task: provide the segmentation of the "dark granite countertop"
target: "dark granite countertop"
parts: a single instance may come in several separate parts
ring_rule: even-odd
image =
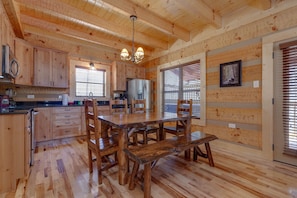
[[[51,107],[76,107],[83,106],[83,104],[79,104],[79,102],[78,101],[74,101],[74,102],[66,106],[62,105],[62,101],[35,101],[33,102],[16,102],[16,109],[23,109],[34,108]],[[109,101],[97,101],[99,107],[100,106],[107,106],[109,105]]]
[[[45,101],[23,102],[18,102],[20,101],[16,102],[16,106],[15,107],[0,111],[0,115],[15,114],[25,114],[32,109],[36,108],[51,107],[79,107],[84,105],[79,103],[75,101],[73,104],[69,104],[68,106],[64,106],[62,105],[62,101]],[[107,106],[109,105],[109,101],[98,101],[98,106]]]
[[[30,110],[31,112],[31,108],[29,109],[25,109],[19,110],[13,109],[5,110],[0,112],[0,115],[4,115],[19,114],[27,114]]]

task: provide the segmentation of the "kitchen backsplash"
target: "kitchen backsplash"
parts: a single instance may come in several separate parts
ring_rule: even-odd
[[[0,94],[2,95],[6,95],[6,90],[8,89],[12,89],[15,93],[13,97],[14,101],[60,101],[63,99],[58,97],[62,95],[63,94],[68,94],[68,89],[55,88],[41,87],[33,87],[21,86],[17,86],[13,84],[7,84],[3,83],[5,84],[0,84]]]

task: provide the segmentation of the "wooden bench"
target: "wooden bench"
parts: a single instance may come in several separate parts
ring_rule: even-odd
[[[209,142],[218,138],[214,135],[212,135],[197,131],[198,132],[193,132],[188,136],[178,136],[168,139],[163,140],[156,143],[133,147],[125,149],[124,150],[128,157],[134,161],[134,164],[132,172],[130,176],[129,189],[132,190],[135,188],[135,185],[138,180],[137,176],[139,169],[140,164],[144,165],[143,179],[144,197],[150,197],[151,193],[151,170],[159,159],[168,155],[177,154],[181,152],[189,149],[194,148],[194,155],[193,159],[196,160],[198,155],[203,157],[208,158],[210,166],[214,166],[214,164],[209,143]],[[206,154],[202,152],[198,146],[201,144],[205,144],[206,150]]]

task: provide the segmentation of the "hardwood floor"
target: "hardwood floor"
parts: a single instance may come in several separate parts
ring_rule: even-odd
[[[212,148],[213,158],[214,156],[215,167],[210,167],[205,159],[199,158],[198,162],[189,161],[185,161],[182,155],[176,156],[169,156],[159,161],[157,165],[152,172],[152,195],[154,198],[175,197],[220,197],[275,197],[279,198],[286,197],[297,197],[297,167],[292,166],[276,162],[269,162],[257,159],[253,159],[232,154],[224,153],[220,150]],[[58,144],[54,143],[38,147],[35,154],[35,163],[31,170],[31,174],[27,181],[20,181],[16,192],[5,194],[0,194],[0,197],[51,197],[68,198],[109,197],[143,197],[143,193],[138,185],[134,191],[128,190],[128,185],[122,186],[118,184],[117,165],[103,174],[103,184],[98,186],[97,177],[97,173],[89,174],[87,162],[87,151],[86,142],[82,139],[72,140],[66,140]],[[215,144],[214,140],[211,144]]]

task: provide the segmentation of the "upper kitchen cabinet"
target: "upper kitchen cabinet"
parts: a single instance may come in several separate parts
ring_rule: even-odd
[[[126,78],[137,79],[145,79],[145,68],[143,67],[135,66],[131,65],[127,65],[126,68]]]
[[[34,51],[34,85],[37,86],[53,87],[64,88],[68,88],[69,86],[69,82],[68,78],[69,74],[69,70],[67,58],[67,53],[58,51],[48,50],[50,49],[39,48],[35,48]]]
[[[33,85],[33,70],[34,72],[33,63],[34,65],[33,56],[33,46],[27,43],[26,41],[19,39],[16,38],[15,41],[15,48],[14,46],[15,51],[15,55],[19,65],[19,69],[17,77],[15,79],[15,84],[24,85]]]
[[[113,90],[116,91],[126,91],[126,65],[123,63],[115,61],[113,61],[112,64],[112,82]]]

